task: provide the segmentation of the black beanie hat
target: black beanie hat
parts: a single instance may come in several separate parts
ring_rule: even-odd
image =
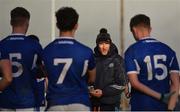
[[[100,32],[97,36],[96,40],[96,44],[98,44],[103,41],[111,43],[111,40],[110,35],[111,34],[107,33],[107,29],[103,28],[102,29],[101,27]]]

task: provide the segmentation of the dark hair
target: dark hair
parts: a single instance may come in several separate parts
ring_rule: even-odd
[[[11,25],[13,26],[17,26],[22,25],[26,22],[25,21],[30,19],[30,14],[25,8],[21,7],[17,7],[13,9],[13,11],[12,9],[10,13],[11,17]]]
[[[71,7],[63,7],[59,9],[56,13],[56,18],[57,22],[56,24],[59,30],[64,31],[68,31],[72,30],[77,23],[78,21],[79,16],[75,9],[74,9]]]
[[[135,15],[135,16],[131,18],[130,23],[130,29],[132,32],[132,28],[139,25],[145,27],[150,28],[151,27],[150,22],[150,18],[147,16],[143,14],[137,14],[139,15]]]
[[[111,34],[107,33],[107,29],[103,28],[101,28],[98,35],[97,36],[96,40],[96,44],[98,44],[103,41],[106,42],[112,43],[111,42],[111,40],[110,35]]]
[[[34,35],[29,35],[26,37],[33,38],[31,39],[35,40],[39,42],[39,40],[38,36]]]

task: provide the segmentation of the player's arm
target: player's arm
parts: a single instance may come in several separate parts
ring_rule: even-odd
[[[169,101],[168,104],[168,109],[170,110],[174,110],[174,108],[175,108],[178,97],[179,87],[179,80],[180,82],[179,77],[179,73],[177,72],[171,72],[170,75],[171,82],[171,86],[170,91],[173,92],[175,91],[175,94],[171,96]]]
[[[93,54],[93,52],[91,49],[90,52],[88,63],[87,71],[88,79],[88,83],[90,84],[94,84],[96,76],[96,65],[95,58]]]
[[[93,89],[92,89],[89,91],[91,95],[97,97],[101,97],[102,95],[102,90],[98,89],[96,89],[94,90],[94,86],[95,81],[96,77],[96,69],[95,64],[96,66],[95,62],[95,58],[92,51],[91,50],[91,55],[89,59],[88,68],[87,72],[88,78],[88,82],[90,87],[91,85],[93,88]]]
[[[91,83],[93,85],[95,81],[96,75],[96,68],[95,68],[91,70],[89,70],[87,71],[88,75],[88,82],[91,86]],[[102,95],[102,90],[98,89],[96,89],[91,91],[90,90],[90,94],[93,96],[97,97],[101,97]]]
[[[37,60],[36,64],[37,66],[37,78],[39,79],[48,77],[47,76],[47,72],[43,63],[41,59],[38,57]]]
[[[38,54],[36,62],[37,68],[37,77],[38,79],[42,78],[46,78],[47,76],[47,72],[44,65],[42,55],[43,50],[41,45],[40,44],[39,42],[37,45],[37,56]]]
[[[130,83],[133,88],[142,92],[159,100],[161,99],[161,94],[151,89],[147,86],[143,84],[139,81],[136,73],[129,73],[128,75]]]
[[[96,68],[95,68],[91,70],[87,70],[88,78],[88,82],[89,84],[93,84],[95,82],[96,74]]]
[[[0,81],[0,91],[3,91],[12,81],[12,70],[10,61],[6,59],[2,59],[0,62],[0,66],[2,73],[2,79]]]
[[[174,51],[174,56],[170,56],[172,57],[171,62],[169,67],[170,81],[171,81],[170,86],[170,90],[171,92],[175,92],[175,94],[171,96],[169,101],[168,104],[168,108],[169,110],[173,110],[175,108],[178,97],[179,88],[180,84],[179,85],[180,81],[179,83],[180,79],[179,78],[179,66],[175,52]]]
[[[87,71],[88,77],[88,82],[90,86],[93,86],[95,81],[96,75],[96,68],[95,68],[91,70],[89,70]],[[95,89],[93,88],[94,89],[89,91],[91,95],[97,97],[101,97],[102,95],[102,90],[98,89],[93,90]]]
[[[96,68],[95,68],[91,70],[88,70],[87,74],[88,72],[88,78],[89,76],[88,80],[88,83],[91,85],[93,85],[95,81],[96,75]],[[101,97],[102,95],[102,90],[100,89],[95,89],[94,91],[94,89],[90,91],[90,94],[93,96],[97,97]]]

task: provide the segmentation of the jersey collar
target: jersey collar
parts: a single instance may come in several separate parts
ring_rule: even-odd
[[[74,39],[74,37],[67,37],[61,36],[63,37],[58,37],[58,39]]]
[[[25,36],[25,34],[19,33],[13,33],[10,35],[14,36],[12,35],[20,35]]]
[[[144,37],[139,40],[141,40],[152,39],[154,39],[154,37]]]

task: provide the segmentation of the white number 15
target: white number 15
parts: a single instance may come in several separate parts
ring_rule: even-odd
[[[157,80],[162,80],[166,78],[167,76],[167,68],[165,64],[164,66],[164,64],[157,61],[161,60],[165,62],[166,60],[166,55],[154,55],[153,57],[154,65],[154,69],[161,69],[163,71],[162,74],[157,74],[156,72],[155,77]],[[150,56],[146,56],[144,60],[144,61],[147,65],[148,75],[148,80],[152,80],[153,78],[153,76],[152,69],[153,71],[152,67],[151,60]]]

